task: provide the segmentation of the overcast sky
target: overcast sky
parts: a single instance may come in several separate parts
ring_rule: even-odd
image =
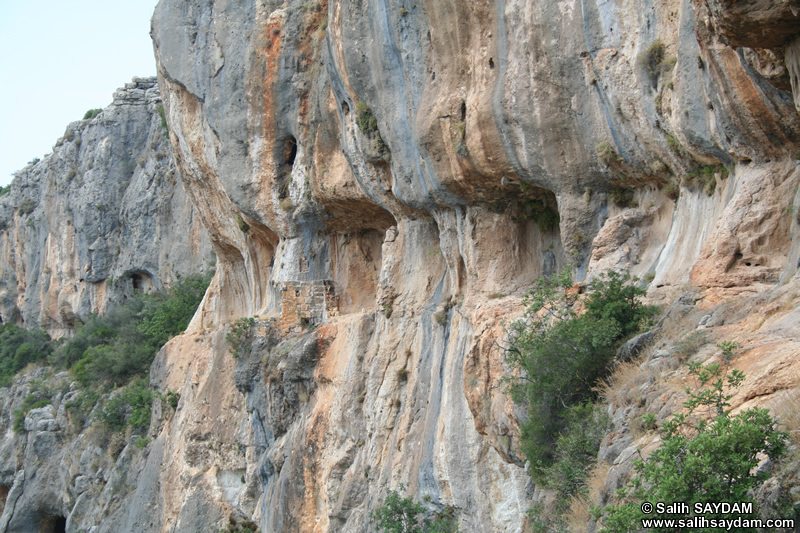
[[[3,53],[2,78],[0,85],[0,186],[11,182],[11,174],[33,159],[49,153],[70,122],[81,119],[88,109],[104,107],[111,103],[113,92],[136,76],[153,76],[156,72],[151,40],[149,36],[150,22],[157,0],[137,0],[129,3],[104,0],[0,0],[0,49]]]

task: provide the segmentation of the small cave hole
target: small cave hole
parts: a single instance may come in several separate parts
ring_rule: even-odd
[[[292,135],[286,139],[284,149],[284,163],[289,166],[293,165],[296,157],[297,151],[297,147],[296,140]]]
[[[134,293],[137,292],[152,292],[155,288],[152,278],[147,272],[143,271],[130,272],[129,277],[131,285],[130,286]]]
[[[350,109],[348,104],[344,101],[343,100],[341,105],[343,112],[345,115],[349,115]]]
[[[489,67],[490,69],[494,69],[495,65],[494,64],[493,58],[490,58],[489,61]]]
[[[4,484],[0,484],[0,515],[3,512],[9,491],[12,486]]]
[[[467,112],[466,103],[462,101],[460,109],[461,122],[465,122],[466,116],[466,110]]]
[[[66,518],[62,516],[54,516],[47,516],[41,519],[39,526],[39,533],[66,533]]]
[[[745,265],[749,267],[750,266],[751,266],[753,265],[749,262],[745,262]]]

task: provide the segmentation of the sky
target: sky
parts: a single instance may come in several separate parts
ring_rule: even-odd
[[[22,168],[31,160],[49,153],[70,122],[81,119],[87,110],[105,107],[111,103],[113,92],[136,76],[143,77],[156,75],[149,23],[158,0],[137,0],[129,3],[105,0],[0,0],[0,49],[3,55],[2,76],[0,83],[0,185],[7,185],[12,179],[12,173]]]

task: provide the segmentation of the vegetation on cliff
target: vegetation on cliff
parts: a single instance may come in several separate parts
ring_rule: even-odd
[[[458,533],[458,524],[452,508],[445,508],[441,513],[431,513],[423,504],[415,502],[411,496],[402,498],[397,491],[389,490],[383,505],[374,511],[370,516],[380,531],[387,533]],[[404,490],[404,486],[400,485],[400,491]]]
[[[631,277],[611,271],[588,284],[586,297],[582,300],[578,288],[573,288],[568,270],[547,279],[540,279],[523,301],[527,307],[523,318],[512,324],[509,332],[511,345],[506,358],[516,371],[509,381],[511,393],[515,401],[527,407],[528,418],[522,425],[522,448],[531,463],[533,479],[540,483],[545,483],[559,453],[556,443],[572,429],[581,425],[575,418],[585,420],[595,416],[584,404],[597,398],[596,385],[607,376],[620,341],[638,331],[644,321],[654,316],[656,309],[642,304],[640,298],[644,291],[631,283]],[[577,312],[582,306],[584,313]]]
[[[594,405],[597,398],[597,385],[609,374],[617,349],[622,341],[636,332],[656,314],[657,308],[641,304],[643,290],[632,283],[636,280],[627,275],[609,271],[588,284],[585,298],[572,283],[569,270],[551,277],[538,280],[523,302],[527,307],[523,317],[512,324],[509,330],[510,346],[507,352],[507,361],[514,367],[514,374],[508,379],[510,392],[515,401],[526,409],[526,419],[521,422],[521,447],[530,464],[530,473],[535,483],[556,490],[558,500],[557,507],[566,506],[569,499],[581,489],[589,466],[595,461],[599,445],[609,426],[608,417]]]
[[[159,348],[172,337],[182,332],[187,326],[204,295],[211,278],[210,274],[186,277],[175,284],[167,294],[148,294],[140,293],[102,315],[91,315],[71,339],[52,341],[44,331],[28,331],[14,324],[4,324],[0,330],[0,386],[10,385],[14,375],[31,363],[46,363],[57,369],[69,369],[72,376],[83,389],[79,397],[68,402],[67,408],[79,431],[98,401],[108,392],[108,400],[94,417],[112,431],[118,431],[129,425],[135,431],[145,431],[149,425],[153,395],[147,384],[150,366]],[[37,404],[25,405],[22,415]],[[17,430],[23,430],[21,422],[16,425]]]
[[[53,352],[53,344],[49,335],[43,330],[30,331],[11,323],[5,323],[0,328],[0,387],[9,386],[15,374],[30,364],[44,360]]]
[[[750,491],[771,476],[766,470],[755,470],[764,455],[774,462],[786,453],[788,435],[778,429],[768,410],[756,407],[732,415],[729,401],[733,395],[729,391],[740,386],[746,376],[736,368],[728,372],[735,345],[727,342],[717,345],[722,351],[722,360],[704,366],[698,363],[689,363],[689,371],[699,384],[696,391],[687,388],[688,399],[682,404],[686,411],[676,414],[662,425],[660,446],[646,458],[635,462],[636,475],[618,494],[616,504],[595,510],[597,519],[603,514],[603,531],[622,532],[641,529],[641,519],[654,518],[690,518],[698,515],[708,520],[740,518],[759,519],[758,506]],[[675,513],[656,508],[647,510],[642,502],[680,502],[687,505],[688,512]],[[733,513],[707,505],[721,503],[751,504],[752,512]],[[693,531],[711,531],[717,528],[695,527]],[[751,527],[737,527],[732,531],[752,531]],[[672,527],[651,529],[655,531],[673,531]],[[696,513],[697,505],[701,506],[704,512]]]

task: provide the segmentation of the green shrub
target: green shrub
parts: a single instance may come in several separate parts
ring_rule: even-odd
[[[662,187],[662,192],[669,198],[673,200],[677,200],[679,198],[680,190],[679,186],[675,182],[671,181]]]
[[[558,212],[551,208],[547,208],[542,210],[534,212],[533,219],[537,225],[538,229],[542,232],[545,233],[553,231],[558,225],[560,220]]]
[[[607,165],[609,165],[620,160],[620,158],[617,152],[613,146],[608,142],[604,142],[599,143],[595,148],[595,151],[600,161]]]
[[[527,409],[527,419],[521,423],[521,447],[530,462],[532,476],[535,482],[546,485],[548,469],[557,461],[556,443],[560,435],[569,434],[572,417],[570,408],[596,399],[595,385],[607,376],[618,345],[621,341],[639,330],[643,322],[654,316],[656,309],[640,303],[644,290],[635,286],[629,275],[610,271],[589,284],[584,302],[585,313],[578,315],[574,309],[578,298],[577,291],[571,290],[570,272],[566,270],[550,278],[538,280],[523,302],[526,308],[523,318],[513,323],[508,331],[510,344],[506,358],[517,372],[507,380],[512,398]]]
[[[22,200],[19,206],[19,211],[20,215],[28,215],[34,211],[36,204],[31,198],[27,198]]]
[[[293,211],[295,207],[293,201],[288,197],[284,198],[279,201],[279,205],[281,209],[287,212],[291,212]]]
[[[373,115],[371,110],[364,101],[359,101],[356,106],[357,116],[356,121],[359,128],[362,133],[369,134],[378,131],[377,119]]]
[[[24,419],[27,413],[22,409],[18,409],[14,411],[14,416],[13,429],[16,433],[20,434],[25,431],[24,423]]]
[[[244,219],[241,214],[237,214],[236,217],[237,225],[239,228],[243,233],[247,233],[251,229],[249,225]]]
[[[565,430],[557,436],[555,443],[553,464],[545,469],[545,476],[547,480],[547,486],[555,489],[561,504],[567,504],[570,497],[578,493],[584,483],[587,469],[597,461],[597,454],[602,440],[608,432],[610,425],[610,419],[603,409],[590,403],[581,403],[568,408],[565,413]]]
[[[534,221],[541,232],[546,233],[553,231],[559,224],[560,218],[557,210],[553,208],[543,200],[538,199],[527,201],[520,201],[516,204],[522,219]],[[529,184],[525,184],[530,191]]]
[[[256,524],[249,520],[245,520],[241,522],[237,522],[237,521],[232,515],[229,519],[229,523],[225,529],[220,531],[220,533],[258,533],[260,530]]]
[[[666,48],[662,41],[656,40],[650,44],[640,57],[640,63],[647,69],[651,76],[654,75],[658,75],[660,66],[665,57]]]
[[[146,338],[150,342],[160,347],[170,338],[183,332],[189,324],[203,298],[212,278],[212,274],[205,274],[185,277],[172,286],[167,297],[160,297],[146,296],[146,304],[140,323],[137,328]]]
[[[751,491],[770,476],[767,472],[756,470],[761,457],[766,456],[775,461],[786,452],[788,435],[776,429],[776,422],[765,409],[753,408],[731,415],[729,390],[738,387],[746,376],[736,369],[728,372],[730,358],[737,345],[723,342],[717,346],[723,351],[722,361],[704,365],[689,363],[690,374],[697,380],[698,388],[694,391],[687,387],[689,398],[684,404],[685,412],[673,416],[662,428],[661,445],[645,459],[635,463],[636,476],[618,494],[618,502],[596,512],[597,517],[603,514],[603,531],[620,532],[640,529],[642,518],[670,518],[657,510],[647,515],[641,511],[642,502],[685,502],[692,512],[683,518],[694,518],[694,505],[721,502],[753,503],[754,513],[725,514],[721,512],[702,514],[708,520],[741,518],[748,519],[758,518],[756,502],[751,498]],[[737,528],[730,531],[751,531],[753,528]],[[693,528],[692,531],[712,531],[704,528]],[[712,411],[711,419],[704,416],[707,411]],[[652,529],[652,531],[672,531],[672,529]]]
[[[634,207],[637,205],[634,201],[634,192],[632,189],[615,186],[609,190],[609,196],[615,205],[623,208]]]
[[[0,196],[3,196],[9,194],[11,189],[11,184],[9,184],[4,187],[0,186]]]
[[[255,324],[255,317],[245,317],[239,319],[235,322],[226,336],[226,340],[230,346],[230,351],[235,359],[245,354],[245,351],[249,351],[252,342],[251,335],[251,331]]]
[[[149,429],[153,396],[144,378],[136,381],[124,390],[113,396],[97,414],[97,419],[112,431],[119,431],[130,425],[134,433],[140,433]]]
[[[670,149],[674,154],[679,155],[683,152],[679,141],[673,136],[665,132],[665,136],[667,144]]]
[[[701,188],[706,195],[711,196],[714,194],[717,182],[716,178],[718,174],[722,180],[726,179],[729,174],[729,170],[723,165],[707,166],[693,170],[682,179],[682,184],[691,189]]]
[[[158,110],[157,110],[161,120],[161,124],[163,132],[167,135],[169,133],[169,129],[165,114],[165,111],[163,105],[159,105]]]
[[[99,108],[95,108],[97,109],[91,109],[86,112],[83,118],[83,120],[89,120],[93,119],[99,115],[103,110]]]
[[[165,399],[170,408],[174,410],[177,409],[181,396],[180,392],[169,390],[168,389],[165,395]]]
[[[415,502],[412,497],[401,498],[398,492],[390,489],[383,505],[374,511],[370,515],[378,530],[387,533],[457,533],[458,527],[454,509],[446,508],[443,512],[436,514],[427,512],[425,506]],[[400,484],[400,491],[406,490],[404,486]]]
[[[646,70],[653,86],[655,86],[659,77],[662,73],[667,72],[672,69],[677,61],[676,57],[666,57],[666,45],[658,39],[650,44],[648,48],[639,55],[639,62]]]
[[[28,364],[46,360],[53,350],[53,344],[48,334],[43,330],[30,331],[20,327],[13,323],[7,323],[0,326],[0,387],[8,386],[11,382],[14,375],[21,370]]]

